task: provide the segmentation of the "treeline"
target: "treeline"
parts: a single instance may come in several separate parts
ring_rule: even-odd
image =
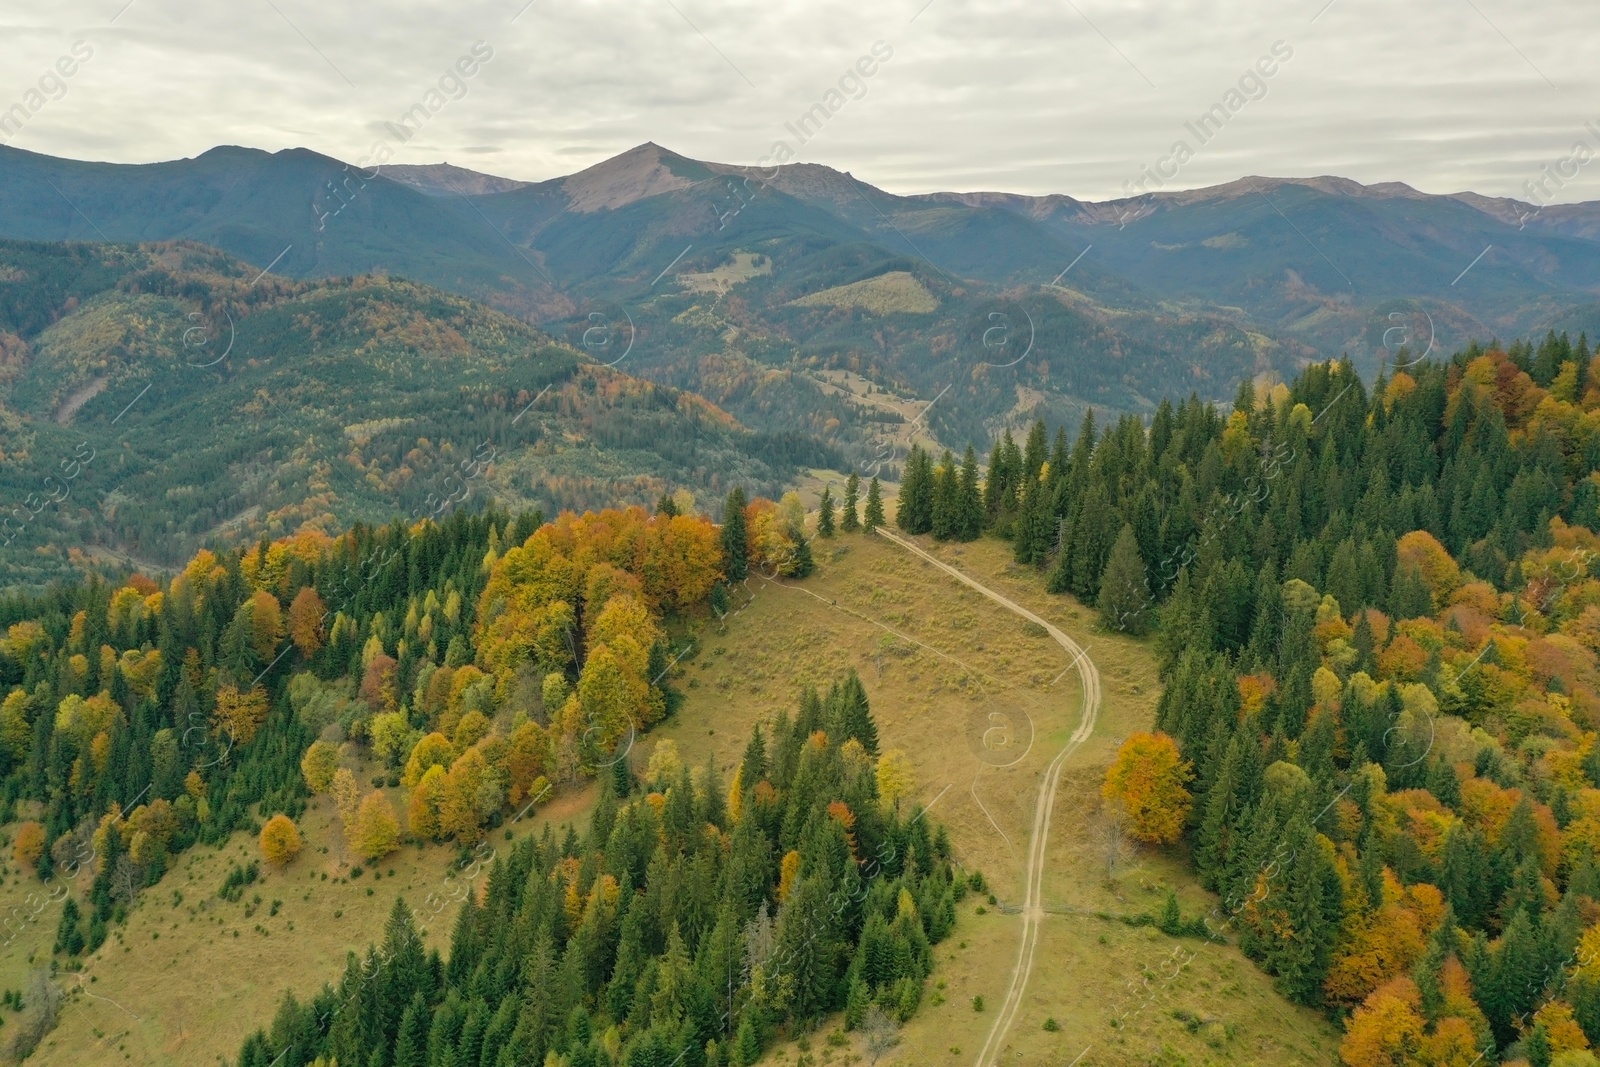
[[[1235,938],[1293,1000],[1324,1007],[1348,1026],[1341,1055],[1353,1067],[1523,1061],[1543,1067],[1600,1041],[1600,543],[1599,539],[1600,375],[1585,342],[1553,336],[1503,352],[1470,348],[1446,362],[1411,365],[1366,387],[1347,363],[1311,366],[1291,386],[1243,387],[1230,413],[1197,402],[1162,406],[1148,428],[1127,418],[1101,432],[1087,419],[1074,444],[1036,425],[1022,449],[1002,437],[985,486],[985,527],[1012,538],[1018,559],[1046,570],[1051,586],[1098,604],[1103,626],[1132,632],[1157,619],[1164,688],[1156,724],[1177,743],[1194,796],[1185,827],[1201,877],[1221,898],[1209,921],[1214,936]]]
[[[965,882],[955,877],[945,832],[901,803],[906,784],[894,752],[878,757],[876,731],[861,684],[852,671],[824,696],[808,688],[794,717],[782,712],[768,733],[756,726],[731,783],[723,783],[713,762],[693,770],[659,747],[641,784],[622,760],[612,764],[587,833],[525,840],[492,867],[482,893],[468,896],[456,920],[447,959],[424,952],[408,908],[398,901],[382,945],[349,957],[343,979],[304,1003],[286,995],[271,1027],[246,1040],[237,1067],[356,1063],[378,1067],[545,1067],[749,1066],[775,1037],[843,1009],[847,1025],[860,1025],[871,1012],[903,1021],[916,1011],[932,962],[931,946],[948,934]]]

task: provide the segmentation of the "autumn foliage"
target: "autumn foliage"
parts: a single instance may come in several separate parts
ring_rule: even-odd
[[[355,821],[352,845],[364,859],[375,860],[395,850],[399,844],[399,823],[392,804],[383,792],[375,789],[361,801]]]
[[[295,823],[286,815],[279,813],[268,820],[261,830],[259,841],[262,857],[275,867],[285,867],[301,851],[302,841]]]
[[[13,856],[18,863],[36,867],[43,853],[45,838],[45,828],[36,821],[25,821],[18,827],[13,845]]]
[[[312,792],[319,794],[328,792],[332,785],[334,775],[338,768],[339,760],[338,747],[329,742],[319,740],[311,745],[302,757],[301,768],[304,779]]]
[[[220,687],[217,692],[215,716],[219,732],[236,744],[246,744],[252,740],[265,720],[268,712],[267,694],[264,688],[256,686],[241,692],[236,686],[229,684]]]
[[[317,653],[324,643],[324,630],[323,621],[326,609],[322,598],[312,586],[304,586],[296,595],[288,610],[288,628],[290,637],[302,655],[309,658]]]
[[[720,576],[721,550],[716,528],[702,517],[653,515],[638,507],[577,515],[565,513],[496,560],[480,600],[477,665],[493,678],[496,698],[507,697],[521,669],[540,677],[578,670],[577,685],[564,707],[550,710],[560,733],[582,743],[590,755],[612,749],[630,730],[642,729],[658,720],[666,708],[651,661],[664,641],[658,613],[702,602]]]
[[[1126,810],[1131,834],[1144,842],[1164,844],[1176,841],[1182,832],[1193,799],[1185,787],[1192,776],[1192,766],[1182,759],[1175,741],[1164,733],[1134,733],[1122,745],[1102,787],[1102,796]]]

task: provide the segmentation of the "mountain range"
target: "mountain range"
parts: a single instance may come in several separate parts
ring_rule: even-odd
[[[111,448],[116,470],[97,460],[93,506],[65,505],[17,542],[48,552],[55,524],[135,558],[177,558],[208,538],[280,531],[312,517],[333,525],[426,506],[426,487],[485,440],[504,438],[493,492],[521,505],[580,506],[680,487],[716,492],[735,479],[774,493],[809,464],[896,473],[895,461],[917,435],[958,450],[1040,417],[1066,423],[1089,409],[1146,414],[1164,397],[1230,398],[1243,378],[1286,377],[1309,361],[1349,355],[1362,371],[1468,343],[1556,330],[1600,332],[1600,203],[1543,207],[1468,193],[1432,196],[1398,183],[1365,186],[1343,178],[1244,178],[1223,186],[1103,202],[991,192],[894,195],[827,166],[795,163],[763,171],[690,159],[649,142],[570,176],[529,183],[442,164],[363,170],[311,151],[217,147],[195,158],[139,166],[75,161],[0,147],[0,438],[10,496],[36,495],[62,455]],[[509,411],[559,383],[549,415],[511,434]]]
[[[625,349],[632,374],[698,391],[755,427],[823,431],[838,416],[815,372],[855,369],[883,386],[926,399],[950,391],[928,414],[930,431],[952,442],[989,439],[1001,426],[1038,416],[1068,418],[1087,407],[1147,413],[1163,395],[1228,396],[1242,376],[1289,373],[1309,360],[1349,355],[1368,373],[1398,349],[1447,351],[1470,340],[1600,327],[1600,202],[1545,207],[1469,193],[1429,195],[1396,182],[1367,186],[1339,177],[1245,178],[1217,187],[1100,202],[993,192],[893,195],[826,165],[794,164],[762,170],[694,160],[649,142],[570,176],[528,183],[441,164],[363,170],[308,150],[213,149],[193,159],[143,165],[79,162],[0,148],[0,236],[47,241],[197,241],[294,279],[389,272],[485,302],[563,338],[606,363]],[[877,289],[892,290],[911,302],[872,298]]]

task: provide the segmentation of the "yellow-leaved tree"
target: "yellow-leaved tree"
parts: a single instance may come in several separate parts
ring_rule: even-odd
[[[234,684],[219,686],[217,691],[215,716],[219,731],[237,744],[245,744],[252,740],[267,716],[268,707],[266,690],[258,685],[242,693]]]
[[[1399,977],[1379,988],[1354,1012],[1349,1021],[1340,1048],[1340,1055],[1347,1067],[1406,1067],[1419,1061],[1415,1059],[1423,1040],[1424,1021],[1420,1011],[1420,993],[1410,977]]]
[[[402,785],[413,789],[431,767],[447,767],[454,758],[453,745],[442,733],[435,732],[423,736],[413,748],[402,775]]]
[[[301,851],[302,841],[295,823],[286,815],[279,813],[270,818],[261,830],[259,841],[262,856],[272,865],[279,868],[285,867]]]
[[[411,793],[408,803],[408,827],[412,836],[421,839],[434,839],[440,836],[440,813],[446,772],[441,766],[433,765],[423,774]]]
[[[339,766],[339,751],[337,746],[325,740],[318,740],[308,747],[301,761],[301,769],[306,782],[313,793],[320,794],[328,792]]]
[[[442,796],[439,809],[439,830],[444,835],[454,835],[464,843],[475,843],[481,835],[482,824],[492,808],[498,808],[501,798],[493,791],[496,785],[489,780],[489,768],[482,751],[472,747],[455,760],[442,782]]]
[[[1151,843],[1172,843],[1180,837],[1193,800],[1185,786],[1192,777],[1192,765],[1182,760],[1175,739],[1159,731],[1152,733],[1134,733],[1123,743],[1102,787],[1102,796],[1121,807],[1128,815],[1130,832],[1140,840]]]
[[[367,860],[375,860],[395,850],[399,843],[399,822],[391,802],[381,790],[375,789],[361,801],[355,822],[355,837],[352,843],[358,853]]]
[[[881,800],[893,807],[898,808],[899,800],[915,789],[915,776],[909,759],[903,751],[894,749],[882,753],[876,764],[876,780]]]
[[[791,850],[784,855],[780,867],[780,881],[778,889],[778,899],[780,904],[786,900],[799,874],[801,863],[801,857],[798,851]]]
[[[334,773],[329,790],[334,799],[335,806],[347,835],[349,835],[358,815],[361,798],[360,788],[350,768],[340,768]]]

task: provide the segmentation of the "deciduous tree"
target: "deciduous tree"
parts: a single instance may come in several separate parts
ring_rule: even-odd
[[[287,866],[302,849],[301,837],[295,824],[287,815],[280,813],[270,818],[262,828],[259,839],[262,856],[273,866],[281,868]]]
[[[326,612],[325,604],[315,589],[309,585],[301,588],[291,603],[288,613],[288,630],[291,638],[303,657],[309,658],[315,655],[324,644],[324,619]]]
[[[45,829],[39,822],[29,820],[22,823],[18,826],[13,845],[13,856],[17,862],[31,867],[37,865],[43,853],[45,841]]]
[[[399,842],[399,825],[393,806],[382,790],[374,789],[361,801],[356,820],[356,830],[353,844],[359,854],[367,860],[377,859],[395,850]]]
[[[1128,814],[1130,831],[1135,838],[1151,843],[1167,844],[1177,840],[1187,819],[1192,799],[1186,787],[1192,776],[1192,765],[1182,759],[1175,740],[1160,731],[1152,733],[1135,733],[1123,743],[1102,787],[1102,795],[1108,800],[1121,805]]]
[[[334,776],[339,767],[339,748],[329,741],[319,740],[308,747],[302,758],[300,766],[306,782],[311,791],[318,794],[325,793],[332,787]]]
[[[267,716],[268,706],[266,690],[258,685],[242,693],[235,685],[227,684],[217,690],[215,715],[219,731],[238,745],[247,744],[253,739]]]

